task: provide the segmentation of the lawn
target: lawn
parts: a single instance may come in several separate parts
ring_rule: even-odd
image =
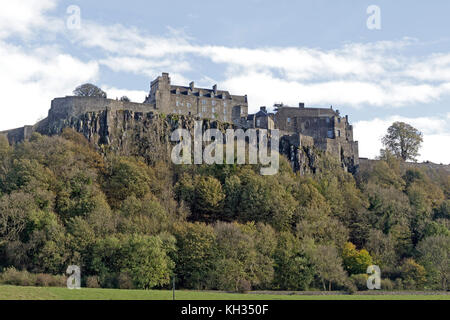
[[[106,300],[172,300],[172,291],[168,290],[131,290],[83,288],[78,290],[70,290],[66,288],[44,287],[0,286],[0,300]],[[387,300],[450,300],[450,295],[426,294],[419,294],[415,295],[411,294],[379,295],[370,295],[366,294],[360,295],[305,295],[283,294],[246,294],[228,293],[208,291],[200,291],[176,290],[176,300]]]

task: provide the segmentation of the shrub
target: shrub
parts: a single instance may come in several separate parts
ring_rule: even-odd
[[[393,291],[394,289],[394,282],[392,280],[388,279],[381,279],[381,290],[388,291]]]
[[[397,290],[402,290],[404,289],[403,282],[401,278],[396,278],[394,284],[394,288]]]
[[[40,273],[36,275],[36,285],[38,286],[47,287],[51,284],[53,280],[51,275],[42,273]]]
[[[21,271],[17,270],[13,267],[8,267],[1,275],[1,283],[5,284],[21,286],[31,286],[36,285],[36,275],[30,273],[26,271]]]
[[[86,280],[86,286],[89,288],[100,288],[100,285],[98,276],[88,276]]]
[[[49,286],[54,287],[66,287],[67,285],[67,277],[63,275],[51,275],[51,282],[50,280]]]
[[[134,285],[132,280],[128,273],[123,273],[123,272],[119,274],[118,279],[118,285],[120,289],[134,289]]]
[[[252,289],[250,281],[249,281],[245,279],[241,279],[240,281],[239,279],[237,290],[238,288],[238,292],[242,293],[246,293]]]
[[[353,274],[355,275],[351,275],[350,279],[359,291],[368,290],[367,286],[367,282],[368,276],[367,274]]]
[[[37,274],[30,273],[27,271],[23,271],[17,270],[13,267],[8,267],[0,276],[0,283],[4,284],[20,286],[40,286],[45,287],[49,286],[56,287],[66,287],[66,277],[63,275],[54,275],[41,273]]]

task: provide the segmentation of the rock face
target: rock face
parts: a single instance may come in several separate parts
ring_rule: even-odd
[[[170,161],[171,150],[177,142],[171,141],[171,134],[176,129],[182,128],[193,132],[195,122],[200,119],[187,115],[167,115],[143,108],[143,104],[129,103],[107,99],[93,98],[84,99],[79,97],[70,97],[54,99],[48,117],[33,126],[29,126],[4,132],[8,137],[10,143],[16,143],[28,139],[35,132],[46,135],[60,134],[64,128],[71,128],[82,134],[101,151],[111,151],[124,155],[143,157],[149,163],[154,163],[158,161]],[[280,152],[289,160],[294,171],[304,174],[316,172],[317,159],[323,152],[318,150],[314,145],[314,141],[308,137],[294,133],[290,135],[283,134],[280,138]],[[224,133],[228,129],[234,129],[234,125],[230,123],[204,119],[202,123],[203,131],[211,128],[218,129]],[[343,160],[343,167],[347,168]]]
[[[105,111],[88,112],[81,116],[58,120],[45,126],[41,126],[36,131],[42,134],[49,135],[60,134],[64,128],[71,128],[82,134],[92,143],[100,149],[107,149],[125,155],[142,156],[148,163],[154,163],[158,161],[169,161],[172,149],[176,142],[171,141],[171,135],[174,130],[182,128],[193,132],[196,119],[194,117],[179,115],[162,115],[151,112],[145,113],[126,110]],[[280,141],[280,153],[286,156],[290,161],[294,171],[298,171],[302,174],[315,172],[316,160],[320,153],[311,146],[298,146],[287,137],[282,137]],[[234,129],[232,124],[202,119],[203,131],[211,128],[221,130],[224,134],[227,129]]]

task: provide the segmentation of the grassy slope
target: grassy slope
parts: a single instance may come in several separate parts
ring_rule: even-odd
[[[0,299],[12,299],[17,300],[21,299],[32,300],[118,300],[126,299],[137,300],[172,300],[172,292],[167,290],[128,290],[106,289],[90,289],[84,288],[77,290],[70,290],[66,288],[30,287],[8,286],[0,286]],[[290,295],[250,294],[239,294],[212,292],[190,291],[176,291],[176,300],[239,300],[243,299],[254,300],[361,300],[450,300],[450,295],[349,295]]]

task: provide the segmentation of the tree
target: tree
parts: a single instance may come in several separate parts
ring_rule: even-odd
[[[203,289],[207,288],[207,280],[214,266],[215,235],[212,227],[202,223],[184,223],[175,225],[174,232],[176,239],[177,252],[175,257],[176,267],[175,272],[178,285],[184,288],[197,289]]]
[[[316,274],[321,281],[325,292],[326,288],[326,282],[328,282],[328,290],[331,291],[332,287],[332,283],[339,285],[344,285],[348,281],[348,277],[342,266],[342,260],[339,256],[337,251],[335,247],[331,246],[324,245],[320,245],[308,249],[310,257],[316,271]]]
[[[416,161],[417,156],[419,155],[418,151],[422,142],[423,142],[422,133],[410,125],[406,123],[402,122],[395,122],[389,127],[386,135],[382,138],[382,142],[386,149],[383,153],[390,152],[399,158],[403,159],[404,161],[411,160]]]
[[[107,93],[102,90],[98,87],[92,84],[88,83],[78,86],[73,92],[74,96],[90,97],[94,97],[107,98]]]
[[[314,272],[311,263],[303,250],[301,246],[300,240],[289,232],[282,232],[278,237],[278,245],[274,254],[275,266],[274,280],[276,287],[282,290],[308,290],[314,278]]]
[[[419,243],[417,247],[417,250],[419,254],[419,261],[425,268],[430,284],[436,287],[440,287],[444,290],[447,290],[450,272],[450,236],[432,236],[426,238]]]
[[[422,288],[426,281],[426,272],[424,267],[416,262],[413,258],[406,258],[403,262],[400,268],[401,276],[403,280],[403,284],[410,289],[418,289]]]
[[[349,272],[349,274],[361,274],[366,273],[367,267],[372,264],[372,258],[366,249],[357,250],[354,244],[350,242],[347,242],[344,247],[342,255],[345,270]]]
[[[222,212],[223,202],[225,195],[223,192],[222,187],[220,181],[213,177],[207,176],[209,177],[199,177],[196,183],[195,190],[195,210],[194,214],[198,215],[202,218],[206,220],[213,218],[218,213]]]

